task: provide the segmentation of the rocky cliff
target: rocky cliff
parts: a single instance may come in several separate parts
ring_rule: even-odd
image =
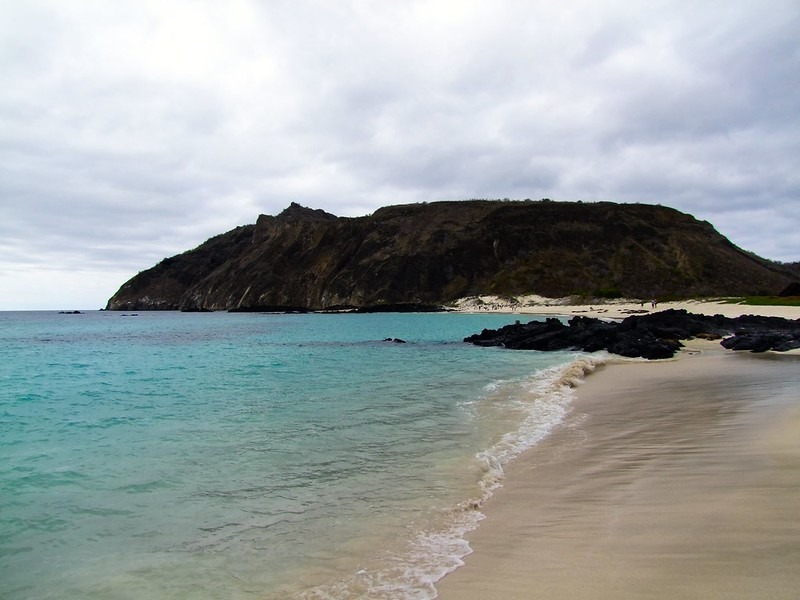
[[[390,206],[364,217],[344,218],[293,204],[277,216],[260,215],[255,225],[243,226],[215,237],[192,250],[164,260],[126,282],[108,302],[109,310],[183,309],[193,310],[357,307],[406,303],[437,304],[474,294],[536,294],[553,297],[575,294],[630,297],[777,294],[795,278],[788,266],[762,259],[733,245],[709,224],[667,207],[636,204],[477,200]]]

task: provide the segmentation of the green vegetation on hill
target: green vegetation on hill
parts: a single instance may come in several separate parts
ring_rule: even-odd
[[[462,297],[487,294],[511,296],[533,294],[550,297],[574,295],[629,298],[764,295],[780,293],[797,276],[790,266],[768,261],[734,246],[708,223],[667,207],[637,204],[478,200],[458,202],[438,202],[384,207],[367,217],[343,218],[294,204],[277,216],[260,215],[256,223],[216,236],[194,249],[167,259],[127,281],[107,303],[110,310],[180,309],[257,309],[261,307],[302,307],[313,309],[408,304],[443,304]]]
[[[725,299],[725,303],[736,304],[741,304],[753,306],[800,306],[800,296],[744,296],[746,297],[730,298]]]

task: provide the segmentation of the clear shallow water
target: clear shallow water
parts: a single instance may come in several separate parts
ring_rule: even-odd
[[[0,314],[0,598],[431,598],[433,581],[456,566],[468,549],[460,536],[481,518],[476,508],[497,484],[501,464],[546,434],[564,415],[570,392],[561,385],[575,353],[546,354],[477,348],[460,342],[465,335],[514,321],[514,315],[407,314],[307,315],[140,313],[136,316],[102,312],[71,315],[44,312]],[[384,342],[386,337],[404,338],[406,345]]]

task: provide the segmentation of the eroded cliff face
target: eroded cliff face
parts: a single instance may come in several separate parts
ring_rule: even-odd
[[[294,204],[277,216],[260,215],[255,225],[240,227],[213,238],[193,250],[167,259],[127,281],[107,303],[110,310],[307,308],[312,309],[406,303],[441,304],[465,296],[485,293],[513,295],[531,293],[554,297],[576,294],[621,294],[628,297],[719,295],[778,293],[793,278],[785,267],[736,248],[709,224],[667,207],[636,204],[484,201],[464,201],[384,207],[367,217],[343,218]]]

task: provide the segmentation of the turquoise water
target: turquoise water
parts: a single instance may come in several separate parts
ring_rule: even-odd
[[[460,342],[465,335],[514,321],[514,315],[415,314],[319,315],[140,313],[135,316],[103,311],[70,316],[46,312],[0,314],[0,598],[432,598],[436,579],[457,566],[469,549],[461,536],[480,521],[479,505],[499,483],[503,463],[547,433],[564,415],[569,399],[564,366],[580,359],[573,353],[544,354],[479,348]],[[388,337],[405,339],[405,344],[381,341]]]

